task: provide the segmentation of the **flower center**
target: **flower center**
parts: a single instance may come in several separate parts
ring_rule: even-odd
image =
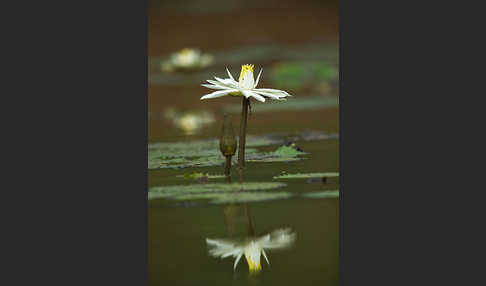
[[[254,78],[253,73],[254,65],[245,64],[247,65],[242,65],[239,80],[239,87],[245,89],[253,89],[254,87]]]
[[[251,272],[257,272],[261,270],[262,268],[260,261],[261,249],[256,243],[252,242],[251,242],[245,250],[245,257],[249,266],[250,273]]]

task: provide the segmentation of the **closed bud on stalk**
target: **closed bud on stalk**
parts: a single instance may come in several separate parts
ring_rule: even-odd
[[[224,156],[232,156],[235,154],[237,147],[237,143],[235,135],[233,130],[232,123],[230,115],[226,114],[224,114],[224,119],[221,137],[220,138],[220,150]]]
[[[228,182],[231,180],[230,174],[231,172],[231,157],[236,153],[237,145],[236,137],[235,137],[232,125],[231,118],[228,114],[224,114],[224,118],[222,132],[220,139],[220,150],[222,154],[226,157],[225,166],[225,175]]]

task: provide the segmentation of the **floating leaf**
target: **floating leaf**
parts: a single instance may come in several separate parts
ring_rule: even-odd
[[[191,174],[190,173],[186,173],[183,175],[178,175],[175,177],[182,177],[186,179],[197,179],[203,176],[208,177],[206,178],[212,179],[225,178],[225,175],[221,174],[222,175],[210,175],[207,173],[195,172]]]
[[[211,201],[211,203],[220,204],[231,203],[254,202],[273,200],[290,198],[294,194],[287,192],[240,192],[242,193],[220,194],[218,197]]]
[[[300,151],[297,150],[291,146],[282,146],[277,149],[277,150],[273,152],[274,155],[282,157],[293,157],[302,154],[307,154],[307,153]]]
[[[281,146],[276,150],[272,152],[266,153],[262,153],[250,154],[245,161],[250,162],[287,162],[301,160],[304,159],[297,156],[299,155],[306,154],[309,154],[307,153],[299,151],[290,146]]]
[[[293,194],[286,192],[253,192],[257,190],[265,190],[283,187],[287,185],[283,183],[267,182],[251,182],[242,184],[238,183],[226,184],[228,183],[212,184],[181,185],[173,186],[163,186],[151,188],[148,193],[148,199],[150,200],[160,198],[179,200],[211,199],[210,203],[244,202],[269,200],[289,197]]]
[[[192,193],[203,193],[224,192],[245,191],[264,190],[282,187],[287,185],[285,183],[269,182],[249,182],[245,183],[233,183],[229,184],[225,183],[217,183],[202,185],[197,184],[189,185],[182,185],[162,186],[150,188],[148,192],[156,192],[164,194],[168,197],[175,195],[178,195]]]
[[[279,176],[275,176],[272,178],[277,179],[290,179],[309,178],[324,178],[335,177],[339,177],[339,173],[337,172],[325,172],[323,173],[306,173],[288,174],[284,174]]]
[[[220,204],[232,203],[253,202],[266,201],[271,200],[291,198],[294,194],[287,192],[235,192],[233,193],[225,193],[203,194],[191,194],[174,197],[173,199],[180,200],[189,200],[206,199],[210,199],[209,203]]]
[[[333,191],[329,191],[311,192],[303,194],[304,197],[309,198],[313,198],[317,199],[322,198],[339,198],[339,190],[331,190]]]
[[[222,166],[225,161],[225,157],[221,155],[219,148],[219,143],[218,139],[212,139],[208,140],[199,140],[187,142],[165,142],[153,143],[148,145],[148,169],[173,168],[199,167]],[[245,153],[247,162],[287,162],[305,159],[297,156],[307,153],[297,151],[291,146],[283,146],[273,152],[260,152],[254,148],[246,148]],[[247,136],[247,140],[246,147],[252,147],[265,146],[278,144],[282,144],[289,139],[294,140],[317,140],[333,138],[331,135],[321,132],[313,131],[307,131],[300,135],[296,135],[291,138],[287,135],[280,134],[276,135],[254,136]],[[236,164],[237,160],[237,153],[232,159],[232,164]]]

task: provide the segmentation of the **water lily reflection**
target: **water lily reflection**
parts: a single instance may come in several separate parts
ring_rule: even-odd
[[[268,264],[270,264],[269,260],[265,251],[265,249],[284,249],[290,247],[294,242],[296,238],[296,234],[292,232],[290,228],[282,228],[260,237],[249,238],[242,242],[234,241],[236,240],[218,239],[211,239],[207,238],[206,242],[211,249],[209,250],[209,254],[214,257],[218,257],[222,258],[231,257],[235,257],[234,268],[235,270],[242,256],[244,255],[248,264],[250,272],[257,272],[262,269],[260,256],[263,256]]]

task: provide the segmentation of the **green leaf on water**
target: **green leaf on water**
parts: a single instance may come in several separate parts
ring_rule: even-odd
[[[256,202],[272,200],[291,198],[294,194],[287,192],[235,192],[233,193],[225,193],[203,194],[191,194],[179,196],[173,199],[180,200],[188,200],[207,199],[211,200],[208,202],[215,204],[237,203],[248,202]]]
[[[275,179],[291,179],[310,178],[321,178],[326,177],[324,178],[335,177],[339,177],[339,173],[337,172],[325,172],[321,173],[304,173],[288,174],[284,174],[277,176],[272,177]]]
[[[225,175],[221,174],[215,175],[211,175],[208,173],[195,172],[191,174],[190,173],[186,173],[183,175],[178,175],[175,177],[182,177],[186,179],[196,179],[196,180],[201,177],[205,176],[209,179],[225,178]]]
[[[311,192],[303,194],[304,197],[309,198],[315,199],[328,198],[339,198],[339,190],[331,190],[333,191],[329,191]]]
[[[231,203],[254,202],[266,201],[271,200],[284,199],[289,198],[293,196],[293,194],[288,192],[239,192],[241,193],[221,194],[212,200],[211,203],[220,204]]]
[[[299,151],[295,149],[290,146],[282,146],[273,152],[273,155],[283,157],[292,157],[303,154],[307,154],[305,152]]]
[[[250,154],[246,159],[247,162],[288,162],[300,160],[305,159],[298,157],[298,155],[309,154],[304,152],[299,151],[289,146],[282,146],[273,152]]]
[[[211,203],[219,204],[220,203],[257,201],[270,200],[290,197],[293,194],[286,192],[263,192],[266,190],[283,187],[287,185],[285,183],[265,182],[249,182],[244,184],[236,183],[229,184],[225,183],[202,184],[186,185],[166,186],[154,187],[149,190],[148,195],[148,200],[163,198],[177,200],[186,200],[209,199]]]
[[[225,192],[246,191],[265,190],[277,188],[286,186],[286,183],[268,182],[249,182],[241,184],[237,183],[221,183],[203,184],[181,185],[162,186],[150,188],[148,193],[155,192],[163,194],[168,197],[176,195],[186,194],[191,193],[206,193]]]
[[[219,139],[211,139],[209,140],[199,140],[187,142],[161,142],[148,145],[148,169],[175,168],[223,166],[226,158],[219,152]],[[251,135],[247,137],[245,153],[247,162],[287,162],[305,159],[297,156],[307,153],[297,151],[291,147],[283,146],[273,152],[261,152],[256,149],[250,147],[268,146],[270,145],[281,144],[287,140],[288,136],[281,134],[277,136],[275,135],[257,136]],[[318,140],[332,138],[328,135],[317,132],[311,132],[312,136],[309,136],[309,132],[305,132],[300,135],[292,137],[292,140]],[[238,151],[232,158],[232,164],[236,164]]]

